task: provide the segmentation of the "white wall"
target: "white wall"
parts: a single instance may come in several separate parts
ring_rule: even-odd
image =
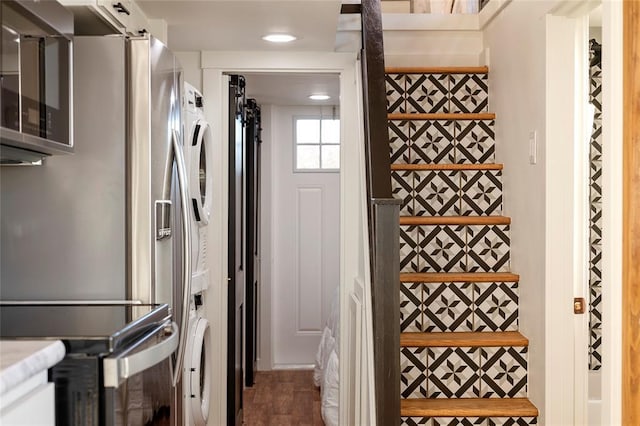
[[[511,270],[520,275],[520,330],[530,340],[529,351],[529,397],[541,411],[540,423],[544,425],[545,403],[545,196],[546,151],[545,130],[545,15],[553,2],[539,1],[513,1],[485,30],[484,36],[485,48],[489,48],[489,109],[497,114],[496,123],[496,160],[505,164],[503,175],[504,212],[512,218],[511,233]],[[536,165],[529,164],[529,135],[530,131],[536,131],[538,148]]]
[[[384,30],[384,40],[385,66],[476,66],[482,63],[483,40],[482,32],[478,30],[434,30],[430,31],[410,30]]]
[[[203,88],[202,79],[202,73],[200,60],[201,54],[200,52],[176,52],[175,54],[183,68],[184,81],[189,83],[202,93]]]
[[[272,267],[273,263],[272,246],[272,200],[273,194],[270,176],[273,172],[273,146],[272,105],[261,105],[262,135],[261,157],[262,177],[260,191],[261,214],[260,257],[260,286],[258,319],[259,323],[257,357],[257,370],[271,370],[273,366],[272,335],[272,305],[271,301],[272,287]]]

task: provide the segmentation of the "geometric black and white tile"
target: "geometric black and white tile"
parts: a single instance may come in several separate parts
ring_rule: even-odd
[[[488,111],[488,76],[484,74],[387,74],[385,78],[386,83],[387,113],[478,113]]]
[[[449,84],[448,75],[444,74],[419,74],[415,75],[409,74],[405,76],[405,83],[406,111],[409,113],[448,113],[450,109],[449,106]]]
[[[418,267],[417,271],[422,272],[465,272],[467,268],[465,247],[466,237],[466,227],[459,225],[432,225],[428,226],[420,226],[418,230],[418,237],[420,241]]]
[[[460,215],[460,172],[455,170],[435,170],[433,171],[418,171],[414,173],[414,212],[415,216],[456,216]]]
[[[518,282],[487,282],[485,283],[475,283],[474,288],[474,324],[473,331],[518,331]]]
[[[495,156],[495,143],[494,120],[457,120],[455,124],[456,164],[470,164],[493,163]]]
[[[387,74],[385,77],[386,88],[387,110],[388,113],[406,113],[405,104],[405,76],[402,74]]]
[[[421,170],[417,171],[405,170],[393,170],[391,174],[392,191],[394,198],[401,200],[400,215],[405,216],[488,216],[493,215],[498,216],[502,214],[502,172],[498,170]]]
[[[449,332],[518,331],[518,282],[479,282],[475,283],[463,282],[441,282],[421,283],[400,283],[400,310],[401,332]]]
[[[450,81],[449,85],[450,107],[451,112],[464,113],[479,113],[488,111],[488,86],[487,84],[488,78],[487,74],[454,74],[449,76]]]
[[[461,184],[462,200],[461,215],[502,215],[502,172],[499,170],[469,170],[461,172]]]
[[[414,171],[399,170],[397,171],[391,171],[391,175],[392,193],[394,198],[401,200],[400,215],[403,216],[414,216],[414,187]]]
[[[400,247],[399,254],[400,252],[400,272],[414,272],[418,271],[419,260],[418,259],[418,227],[412,225],[410,226],[400,226],[400,237],[399,241]]]
[[[537,425],[537,417],[507,417],[487,418],[465,417],[437,417],[433,418],[427,417],[402,417],[401,426],[526,426]]]
[[[401,200],[400,215],[405,216],[488,216],[493,215],[498,216],[502,214],[502,172],[498,170],[421,170],[417,171],[405,170],[393,170],[391,174],[392,191],[394,198]]]
[[[429,398],[469,398],[480,397],[480,383],[479,379],[480,349],[475,347],[435,347],[428,348],[427,375],[427,390]]]
[[[409,138],[411,142],[409,159],[408,163],[419,164],[433,164],[437,163],[446,164],[450,164],[455,163],[454,124],[453,121],[427,120],[410,120],[408,126]]]
[[[427,356],[428,348],[422,347],[402,347],[400,354],[401,388],[400,390],[402,398],[423,398],[427,397]]]
[[[467,246],[468,251],[467,264],[467,272],[508,272],[509,268],[510,250],[509,225],[468,225]]]
[[[431,418],[427,417],[401,417],[401,426],[432,426],[433,424]]]
[[[538,425],[537,417],[512,417],[510,418],[488,418],[487,421],[486,426],[521,426]]]
[[[484,418],[472,417],[437,417],[433,419],[432,426],[486,426],[486,421]]]
[[[452,283],[442,283],[438,285],[426,284],[424,288],[423,317],[423,332],[469,332],[473,330],[473,283],[454,282]]]
[[[600,62],[591,64],[590,73],[590,102],[595,106],[595,113],[590,146],[590,179],[589,183],[590,215],[589,231],[590,235],[589,260],[590,279],[589,322],[590,333],[589,354],[589,370],[600,370],[602,363],[601,347],[602,343],[602,201],[602,71]]]
[[[391,163],[402,163],[406,164],[410,163],[409,121],[391,120],[388,123],[390,150],[390,157]]]
[[[526,397],[527,393],[527,347],[484,347],[480,349],[481,363],[481,397],[486,398],[507,398]]]
[[[401,225],[400,230],[400,272],[421,272],[425,273],[434,272],[508,272],[510,263],[510,248],[509,225]]]
[[[528,347],[434,347],[430,348],[420,347],[403,347],[400,354],[401,376],[401,394],[403,398],[513,398],[526,397],[527,389]]]
[[[400,283],[400,310],[401,332],[423,332],[423,283]]]
[[[419,164],[470,164],[493,163],[495,158],[495,145],[494,120],[459,120],[455,121],[435,120],[391,120],[387,123],[389,127],[390,157],[392,163]]]

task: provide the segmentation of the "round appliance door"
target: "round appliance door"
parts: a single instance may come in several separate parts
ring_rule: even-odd
[[[212,134],[210,126],[205,120],[199,119],[194,123],[190,149],[191,155],[190,163],[191,167],[190,183],[195,220],[199,225],[203,226],[208,224],[212,206],[212,187],[213,183],[212,166]]]
[[[206,425],[208,417],[210,401],[210,347],[209,324],[207,320],[203,318],[197,318],[194,322],[191,351],[191,355],[188,360],[188,381],[185,385],[189,387],[191,398],[190,407],[184,407],[192,412],[193,425],[202,426]]]

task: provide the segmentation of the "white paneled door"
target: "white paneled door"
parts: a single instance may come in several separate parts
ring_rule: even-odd
[[[288,368],[313,364],[324,326],[339,286],[340,258],[340,221],[339,212],[340,192],[339,171],[295,172],[295,117],[311,117],[320,115],[320,109],[312,107],[274,107],[271,123],[273,127],[271,188],[273,192],[272,205],[272,254],[273,266],[271,303],[272,307],[272,339],[273,362],[275,368]]]

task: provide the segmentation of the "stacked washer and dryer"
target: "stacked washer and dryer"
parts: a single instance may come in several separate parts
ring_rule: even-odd
[[[193,265],[188,330],[183,375],[183,403],[184,425],[206,426],[210,402],[210,347],[209,324],[205,316],[204,295],[209,285],[209,269],[207,259],[207,234],[212,205],[212,131],[204,116],[202,95],[191,85],[185,82],[184,108],[185,118],[185,128],[184,155],[190,186],[189,191],[191,199],[192,233],[191,264]]]

